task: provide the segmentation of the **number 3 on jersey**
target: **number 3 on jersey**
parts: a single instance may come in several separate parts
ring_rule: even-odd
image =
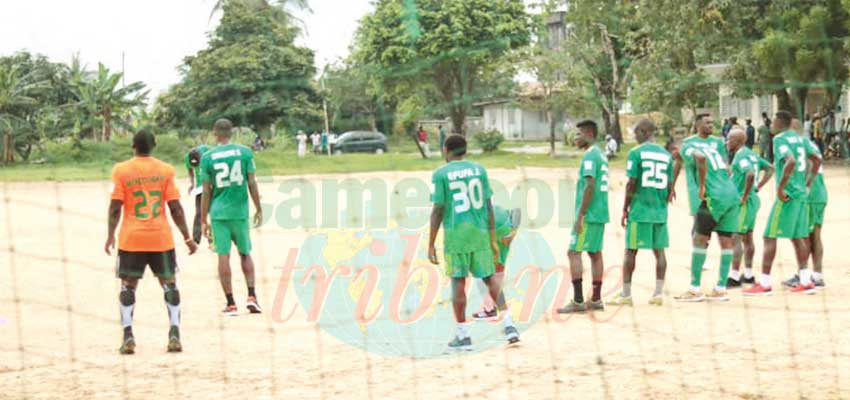
[[[232,169],[228,164],[223,162],[214,164],[213,167],[216,171],[216,187],[221,188],[228,187],[232,184],[239,186],[243,185],[244,178],[241,169],[241,163],[237,161],[238,162],[233,163]]]
[[[453,181],[449,183],[449,188],[453,193],[454,209],[455,213],[462,213],[470,210],[470,205],[475,209],[480,209],[483,205],[483,189],[480,179],[474,178],[467,183],[463,181]]]

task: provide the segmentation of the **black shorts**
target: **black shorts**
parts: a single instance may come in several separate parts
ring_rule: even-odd
[[[702,201],[694,219],[694,223],[693,232],[710,237],[712,232],[717,232],[718,236],[723,236],[728,237],[733,235],[733,232],[727,232],[715,231],[718,224],[710,212],[705,201]]]
[[[146,268],[149,265],[151,270],[157,278],[170,279],[174,277],[177,270],[177,266],[175,249],[159,252],[136,252],[119,250],[118,253],[117,277],[122,279],[127,278],[142,278]]]

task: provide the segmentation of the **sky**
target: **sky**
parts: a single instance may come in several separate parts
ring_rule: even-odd
[[[215,0],[0,0],[0,55],[9,55],[23,49],[49,57],[52,61],[69,62],[75,53],[92,70],[101,62],[114,71],[122,70],[122,52],[126,82],[143,81],[151,90],[150,100],[180,79],[177,69],[185,56],[193,54],[207,46],[207,33],[215,28],[218,18],[209,19]],[[314,49],[317,69],[346,56],[359,19],[372,9],[370,0],[310,0],[311,13],[297,12],[307,27],[298,44]]]

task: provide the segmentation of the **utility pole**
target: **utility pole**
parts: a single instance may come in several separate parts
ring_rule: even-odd
[[[325,87],[324,79],[327,68],[327,63],[320,78],[320,83],[322,91],[323,112],[324,116],[324,128],[326,133],[330,134],[329,128],[329,124],[326,98]]]

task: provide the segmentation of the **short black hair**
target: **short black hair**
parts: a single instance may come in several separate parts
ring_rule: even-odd
[[[446,149],[447,154],[454,156],[462,156],[466,154],[467,146],[467,141],[462,135],[452,134],[445,139],[444,145]]]
[[[153,133],[145,129],[142,129],[133,135],[133,147],[138,154],[145,155],[150,155],[153,149],[156,145],[155,137]]]
[[[222,118],[222,119],[217,120],[214,124],[213,130],[217,136],[223,136],[230,137],[233,126],[232,122],[230,120]]]
[[[705,118],[710,116],[710,114],[708,113],[699,113],[701,114],[697,114],[695,118],[695,122],[700,122]]]
[[[746,119],[746,123],[749,124],[751,124],[752,120],[751,122],[751,119],[747,118],[749,119]]]
[[[775,118],[781,123],[783,127],[789,127],[791,124],[792,118],[793,118],[791,113],[787,111],[784,110],[780,110],[776,112]]]
[[[193,148],[189,153],[189,164],[194,167],[199,166],[202,155],[200,151],[196,148]]]
[[[650,133],[654,133],[656,129],[656,126],[653,121],[652,121],[648,119],[641,119],[636,125],[634,129],[636,130],[634,131],[645,131]]]
[[[588,119],[587,120],[583,120],[579,122],[576,124],[577,128],[581,129],[582,128],[589,128],[592,130],[594,138],[598,135],[598,127],[595,121]]]

